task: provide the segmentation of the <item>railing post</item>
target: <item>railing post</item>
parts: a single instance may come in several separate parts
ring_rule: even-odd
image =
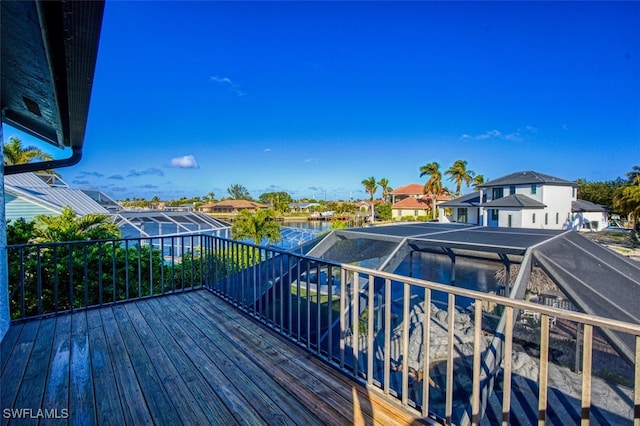
[[[347,275],[347,271],[343,268],[341,268],[341,275],[340,298],[340,334],[339,332],[340,340],[339,344],[340,346],[340,358],[339,362],[340,368],[344,369],[345,359],[345,351],[346,317],[346,297]]]
[[[403,323],[402,334],[402,355],[401,374],[402,378],[401,391],[401,401],[403,406],[406,406],[408,402],[408,383],[409,361],[409,350],[410,330],[409,326],[411,322],[410,313],[410,306],[411,302],[410,293],[411,289],[409,283],[403,281],[403,314],[402,319]]]
[[[391,280],[387,278],[385,279],[384,298],[384,305],[385,303],[384,312],[384,346],[383,350],[384,356],[384,371],[383,390],[384,394],[388,396],[390,393],[390,373],[391,367],[390,360],[391,338],[391,313],[392,309],[391,290]]]
[[[358,377],[359,349],[359,275],[358,271],[353,273],[352,295],[351,304],[352,326],[352,353],[353,373],[355,377]]]
[[[548,378],[549,341],[549,317],[546,315],[542,315],[540,321],[541,321],[540,342],[540,353],[539,382],[538,419],[538,425],[546,425],[547,413]]]
[[[505,313],[504,344],[503,373],[503,393],[502,416],[502,426],[508,426],[510,421],[511,403],[511,388],[512,366],[513,327],[513,319],[514,309],[510,306],[505,306]]]
[[[634,377],[634,405],[633,410],[634,422],[634,426],[640,426],[640,336],[636,336],[635,343],[635,354]]]
[[[581,424],[584,426],[588,426],[590,423],[591,389],[592,361],[592,342],[593,328],[591,325],[585,324],[584,329],[584,347],[583,356],[584,356],[583,363],[582,384],[581,405]]]
[[[38,246],[36,251],[37,261],[37,274],[36,281],[37,285],[38,305],[38,315],[43,315],[42,292],[42,270],[41,253],[40,246]]]
[[[424,323],[422,340],[423,338],[423,384],[422,389],[423,393],[422,408],[421,412],[423,417],[428,416],[429,402],[430,365],[430,342],[431,320],[431,290],[425,287],[424,292]]]
[[[368,385],[372,386],[373,382],[374,370],[373,366],[374,344],[374,305],[375,293],[374,276],[369,274],[368,296],[368,300],[367,308],[368,312],[367,331],[367,371],[366,376]]]
[[[578,374],[581,370],[581,361],[582,335],[582,323],[576,323],[576,344],[575,365],[574,372]]]
[[[472,403],[472,412],[471,421],[473,425],[478,425],[480,422],[480,391],[481,371],[480,367],[481,361],[482,335],[482,303],[476,298],[474,305],[474,349],[473,356]]]
[[[448,293],[448,299],[447,348],[446,384],[445,409],[445,420],[447,424],[452,424],[453,408],[453,392],[454,380],[453,376],[454,350],[454,335],[455,315],[456,311],[455,306],[455,295],[452,293]]]

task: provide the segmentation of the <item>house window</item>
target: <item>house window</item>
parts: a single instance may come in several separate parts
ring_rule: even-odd
[[[463,223],[467,223],[468,217],[468,213],[467,208],[458,208],[458,211],[457,222]]]
[[[492,199],[498,199],[503,197],[503,188],[493,188],[492,195],[493,195]]]
[[[508,227],[511,228],[512,226],[512,216],[510,213],[508,216]]]
[[[414,216],[417,217],[419,216],[419,210],[414,210]]]
[[[532,223],[534,223],[535,225],[536,221],[536,215],[534,212],[532,215]]]
[[[493,209],[492,208],[491,213],[492,211],[491,216],[492,221],[498,221],[499,219],[499,210],[497,209]]]
[[[531,187],[531,194],[534,195],[537,193],[537,188],[536,184],[532,184]]]
[[[556,213],[555,222],[557,226],[559,223],[559,213]]]
[[[545,213],[545,225],[548,225],[548,213]]]
[[[516,187],[515,185],[511,185],[509,191],[510,195],[512,195],[516,193]]]
[[[572,198],[575,198],[576,196],[576,188],[572,188]]]

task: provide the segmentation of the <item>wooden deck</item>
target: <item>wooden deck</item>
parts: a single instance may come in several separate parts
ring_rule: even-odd
[[[261,324],[242,314],[205,289],[181,294],[159,297],[12,325],[1,344],[0,400],[3,424],[19,424],[13,416],[40,417],[39,424],[146,424],[177,425],[234,424],[313,425],[342,424],[423,424],[416,414],[387,401]],[[39,419],[31,419],[24,424],[36,424]]]

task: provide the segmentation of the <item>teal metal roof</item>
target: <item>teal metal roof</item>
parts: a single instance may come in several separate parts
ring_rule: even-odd
[[[40,211],[43,208],[57,212],[61,212],[64,207],[69,206],[73,209],[76,214],[81,215],[93,213],[104,214],[110,213],[90,197],[80,190],[70,188],[62,185],[54,186],[49,186],[39,177],[34,173],[19,174],[5,176],[5,192],[23,201],[21,204],[23,209],[27,208],[26,212],[28,213],[28,204],[34,205],[34,210]],[[7,216],[11,216],[11,202],[7,206]]]

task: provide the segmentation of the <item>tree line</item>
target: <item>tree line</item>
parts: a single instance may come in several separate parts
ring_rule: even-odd
[[[578,198],[605,206],[613,213],[627,216],[636,222],[640,214],[640,166],[635,165],[626,175],[626,179],[619,178],[608,181],[589,181],[585,179],[577,179]],[[456,160],[444,173],[455,186],[455,191],[451,191],[443,185],[443,175],[438,162],[431,162],[419,167],[420,177],[429,176],[423,187],[423,195],[431,197],[432,217],[436,217],[436,198],[443,194],[460,195],[463,184],[476,187],[486,182],[485,176],[467,168],[467,160]],[[36,160],[44,161],[53,159],[50,155],[33,146],[23,146],[19,138],[11,136],[7,144],[3,144],[4,165],[14,165],[28,163]],[[384,204],[380,206],[378,214],[390,217],[389,195],[392,190],[387,178],[377,179],[372,176],[361,181],[368,196],[373,216],[373,201],[378,188],[382,188],[382,200]],[[281,191],[262,193],[257,201],[272,207],[275,211],[283,213],[294,200],[288,193]],[[216,196],[213,191],[199,197],[182,197],[178,199],[164,201],[165,206],[177,206],[187,204],[196,205],[216,202]],[[227,189],[227,196],[220,199],[253,200],[247,188],[240,184],[232,184]],[[142,198],[126,199],[121,202],[125,207],[149,208],[162,202],[157,195],[148,200]],[[330,206],[325,202],[330,211],[347,212],[350,208],[341,203],[336,203]],[[46,171],[56,175],[55,171]]]

